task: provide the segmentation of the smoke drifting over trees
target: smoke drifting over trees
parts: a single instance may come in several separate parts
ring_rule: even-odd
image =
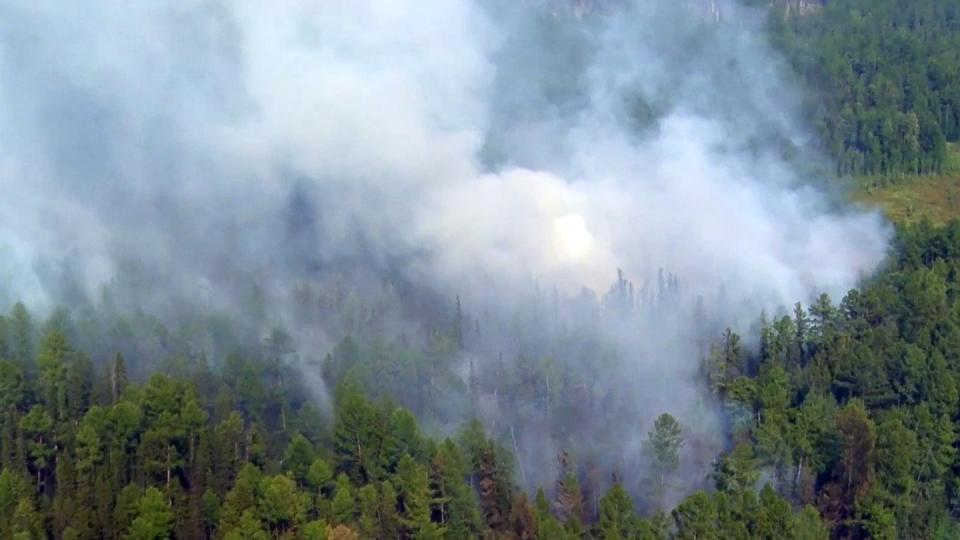
[[[255,334],[285,326],[319,396],[327,395],[314,363],[339,343],[326,365],[329,374],[345,373],[355,357],[340,339],[366,332],[389,344],[409,340],[456,359],[456,383],[431,380],[410,399],[449,404],[433,423],[438,430],[477,414],[517,452],[522,483],[547,486],[555,476],[548,457],[569,449],[582,467],[622,471],[633,490],[645,470],[642,445],[657,416],[669,411],[685,430],[680,471],[700,482],[722,440],[719,414],[695,382],[709,343],[727,326],[747,328],[762,308],[774,313],[825,290],[838,298],[882,261],[889,232],[878,215],[840,206],[815,182],[821,162],[794,107],[799,97],[760,35],[758,13],[728,5],[720,23],[685,5],[645,0],[612,4],[606,9],[567,9],[556,2],[335,0],[326,2],[132,3],[102,5],[15,1],[0,3],[0,193],[0,301],[50,309],[61,303],[143,310],[169,322],[186,313],[224,313]],[[348,296],[363,307],[349,323],[323,316],[324,305],[349,313]],[[499,387],[507,370],[522,382],[524,369],[537,374],[529,389]],[[456,352],[431,344],[455,323]],[[556,374],[555,387],[543,387],[541,373]],[[288,352],[279,334],[267,343]]]

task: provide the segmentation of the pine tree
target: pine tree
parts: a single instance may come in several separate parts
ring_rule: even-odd
[[[257,510],[261,521],[274,536],[281,536],[297,528],[305,521],[308,502],[306,495],[298,491],[296,483],[292,478],[286,475],[276,475],[262,478],[258,491]]]
[[[284,470],[290,472],[299,485],[303,485],[307,478],[311,465],[314,461],[315,457],[315,452],[311,443],[302,435],[298,433],[293,436],[284,453],[283,465]]]
[[[76,477],[72,459],[67,458],[55,460],[56,465],[55,469],[56,489],[52,504],[53,522],[55,530],[64,530],[72,524],[75,532],[79,529],[86,532],[90,524],[90,517],[87,512],[88,506],[78,506],[76,498]]]
[[[243,465],[242,461],[245,448],[244,437],[244,422],[239,412],[233,411],[216,426],[214,433],[214,450],[217,458],[214,462],[214,484],[218,494],[225,495]]]
[[[201,510],[203,521],[203,530],[205,538],[212,538],[217,528],[221,518],[221,512],[220,501],[215,492],[209,489],[203,492],[201,499]]]
[[[378,514],[379,510],[379,495],[375,486],[371,484],[367,484],[359,489],[357,495],[359,511],[359,531],[364,538],[377,538],[380,534],[379,518]]]
[[[558,518],[564,525],[569,525],[571,521],[581,521],[583,517],[583,497],[572,458],[566,452],[562,452],[557,456],[558,468],[558,475],[556,485],[556,492],[555,511]]]
[[[600,509],[599,525],[602,540],[625,540],[633,538],[639,534],[639,527],[633,512],[633,504],[628,494],[621,484],[616,483],[601,500]]]
[[[32,493],[32,488],[26,480],[9,469],[0,470],[0,531],[7,531],[13,529],[12,520],[14,515],[22,498],[29,497]]]
[[[415,417],[410,412],[402,408],[396,408],[390,415],[390,427],[383,444],[384,462],[389,471],[396,471],[399,462],[403,456],[408,455],[413,458],[417,458],[421,452],[421,439]]]
[[[492,441],[486,439],[479,448],[473,473],[477,480],[477,484],[482,510],[487,527],[495,531],[502,530],[508,523],[511,488],[509,481],[509,474],[498,454],[498,449]]]
[[[482,525],[471,491],[465,480],[468,467],[454,442],[447,438],[438,448],[430,464],[430,483],[432,494],[432,501],[440,522],[447,530],[448,537],[461,538],[479,535]]]
[[[67,361],[73,353],[65,335],[58,329],[54,327],[47,331],[42,340],[37,357],[37,364],[40,371],[39,378],[40,389],[43,402],[56,420],[61,421],[67,417]]]
[[[12,537],[17,540],[41,540],[45,538],[42,523],[42,517],[37,511],[33,502],[29,497],[23,496],[19,501],[10,520]]]
[[[515,538],[519,540],[532,540],[536,538],[538,533],[536,516],[528,501],[525,493],[518,493],[514,498],[511,507],[510,524],[510,528]]]
[[[34,330],[31,317],[25,306],[21,302],[17,302],[12,308],[8,322],[11,353],[11,359],[22,368],[24,372],[31,372],[28,368],[33,360],[33,336]]]
[[[713,499],[704,492],[697,492],[690,496],[672,511],[676,529],[675,537],[679,540],[694,540],[710,538],[714,538],[718,536],[717,510]]]
[[[243,512],[238,518],[236,524],[221,526],[224,531],[224,540],[268,540],[270,537],[264,529],[260,521],[256,516],[255,510],[249,509]]]
[[[262,475],[261,471],[255,466],[248,463],[240,471],[234,485],[227,494],[221,512],[221,527],[225,530],[238,526],[245,511],[256,511]]]
[[[127,534],[128,540],[164,540],[170,537],[173,531],[174,521],[174,515],[168,500],[158,488],[148,487],[137,504],[136,516],[133,520]]]
[[[131,484],[127,484],[120,492],[117,496],[112,515],[113,519],[112,534],[109,536],[119,538],[125,536],[133,521],[137,516],[138,509],[138,504],[142,494],[138,486]]]
[[[74,356],[73,360],[67,365],[65,387],[65,418],[77,419],[81,418],[93,402],[93,393],[94,373],[93,366],[84,354]]]
[[[352,486],[348,477],[344,474],[340,474],[337,478],[336,487],[331,509],[331,521],[334,525],[343,524],[351,525],[354,521],[354,514],[355,504]]]
[[[798,365],[802,367],[806,365],[807,359],[807,345],[809,320],[801,304],[797,302],[794,308],[794,317],[795,339],[794,348],[796,352],[795,360]]]
[[[126,364],[124,357],[118,351],[110,369],[110,386],[112,399],[111,403],[116,403],[125,392],[128,384],[128,378]]]
[[[717,490],[728,493],[740,492],[752,489],[759,478],[760,472],[753,448],[749,443],[741,443],[728,454],[722,457],[716,462],[713,475]]]
[[[317,492],[325,491],[330,489],[332,484],[333,476],[331,469],[324,459],[318,457],[311,463],[306,476],[307,485]]]
[[[379,510],[381,537],[385,539],[396,539],[400,538],[400,519],[397,512],[398,504],[398,496],[396,491],[392,484],[388,479],[382,483],[381,490],[380,512]]]
[[[26,381],[25,374],[22,368],[12,361],[4,360],[0,356],[0,412],[5,413],[13,408],[22,406],[26,398]]]
[[[35,405],[20,421],[20,428],[29,442],[28,449],[31,466],[35,473],[38,486],[42,488],[44,484],[44,478],[52,463],[51,461],[56,451],[53,439],[53,432],[54,420],[43,406]]]
[[[644,445],[644,451],[650,463],[653,477],[653,495],[659,504],[668,485],[667,480],[669,475],[678,470],[680,461],[679,452],[684,443],[681,427],[674,417],[667,413],[663,413],[656,419],[653,430],[648,433],[648,438]]]
[[[377,410],[365,400],[356,386],[344,383],[337,389],[336,412],[334,431],[334,449],[338,462],[338,469],[347,473],[355,482],[364,483],[382,478],[384,470],[381,451],[384,439],[383,422],[378,416]]]
[[[396,479],[401,511],[401,522],[408,535],[416,535],[429,525],[431,514],[430,503],[431,499],[427,471],[413,460],[409,455],[405,455],[400,459],[397,469]]]

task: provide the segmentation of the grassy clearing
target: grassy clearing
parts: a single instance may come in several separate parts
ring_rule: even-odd
[[[925,217],[935,224],[941,224],[960,218],[960,147],[951,144],[949,161],[942,175],[929,176],[909,175],[880,177],[869,177],[857,179],[858,188],[854,198],[865,203],[881,206],[891,220],[903,223],[913,223]]]
[[[960,176],[923,176],[910,179],[890,186],[878,188],[868,188],[859,192],[856,198],[864,202],[881,206],[892,221],[910,223],[915,222],[925,217],[935,224],[941,224],[960,217]]]

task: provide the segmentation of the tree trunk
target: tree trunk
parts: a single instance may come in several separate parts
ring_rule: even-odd
[[[514,426],[511,423],[510,428],[511,436],[514,448],[515,455],[517,456],[517,463],[519,467],[522,481],[524,485],[524,489],[528,488],[527,479],[517,440],[515,434]]]

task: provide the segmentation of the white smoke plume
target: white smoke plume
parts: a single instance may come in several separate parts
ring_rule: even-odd
[[[582,286],[603,293],[619,268],[652,298],[661,268],[677,277],[689,311],[699,295],[729,324],[745,326],[763,309],[774,312],[822,290],[839,297],[882,260],[890,232],[876,213],[841,206],[814,181],[820,159],[795,108],[798,99],[784,68],[763,42],[760,13],[724,4],[722,21],[691,4],[645,0],[585,3],[463,0],[396,0],[121,2],[1,1],[0,16],[0,302],[51,306],[93,297],[132,264],[144,278],[135,303],[160,312],[191,303],[210,309],[237,310],[246,285],[255,280],[273,302],[274,319],[288,320],[285,292],[292,283],[331,268],[360,268],[359,275],[389,273],[441,296],[461,295],[468,310],[509,313],[521,308],[528,290],[556,290],[575,310]],[[628,372],[596,373],[600,367],[583,365],[598,397],[610,381],[635,387],[630,406],[609,413],[631,415],[629,426],[615,460],[638,459],[639,443],[656,414],[669,410],[691,425],[698,392],[691,382],[698,366],[690,317],[661,315],[620,323],[602,331],[630,361]],[[521,462],[549,461],[555,443],[527,436]],[[600,331],[586,312],[564,322],[570,332]]]

